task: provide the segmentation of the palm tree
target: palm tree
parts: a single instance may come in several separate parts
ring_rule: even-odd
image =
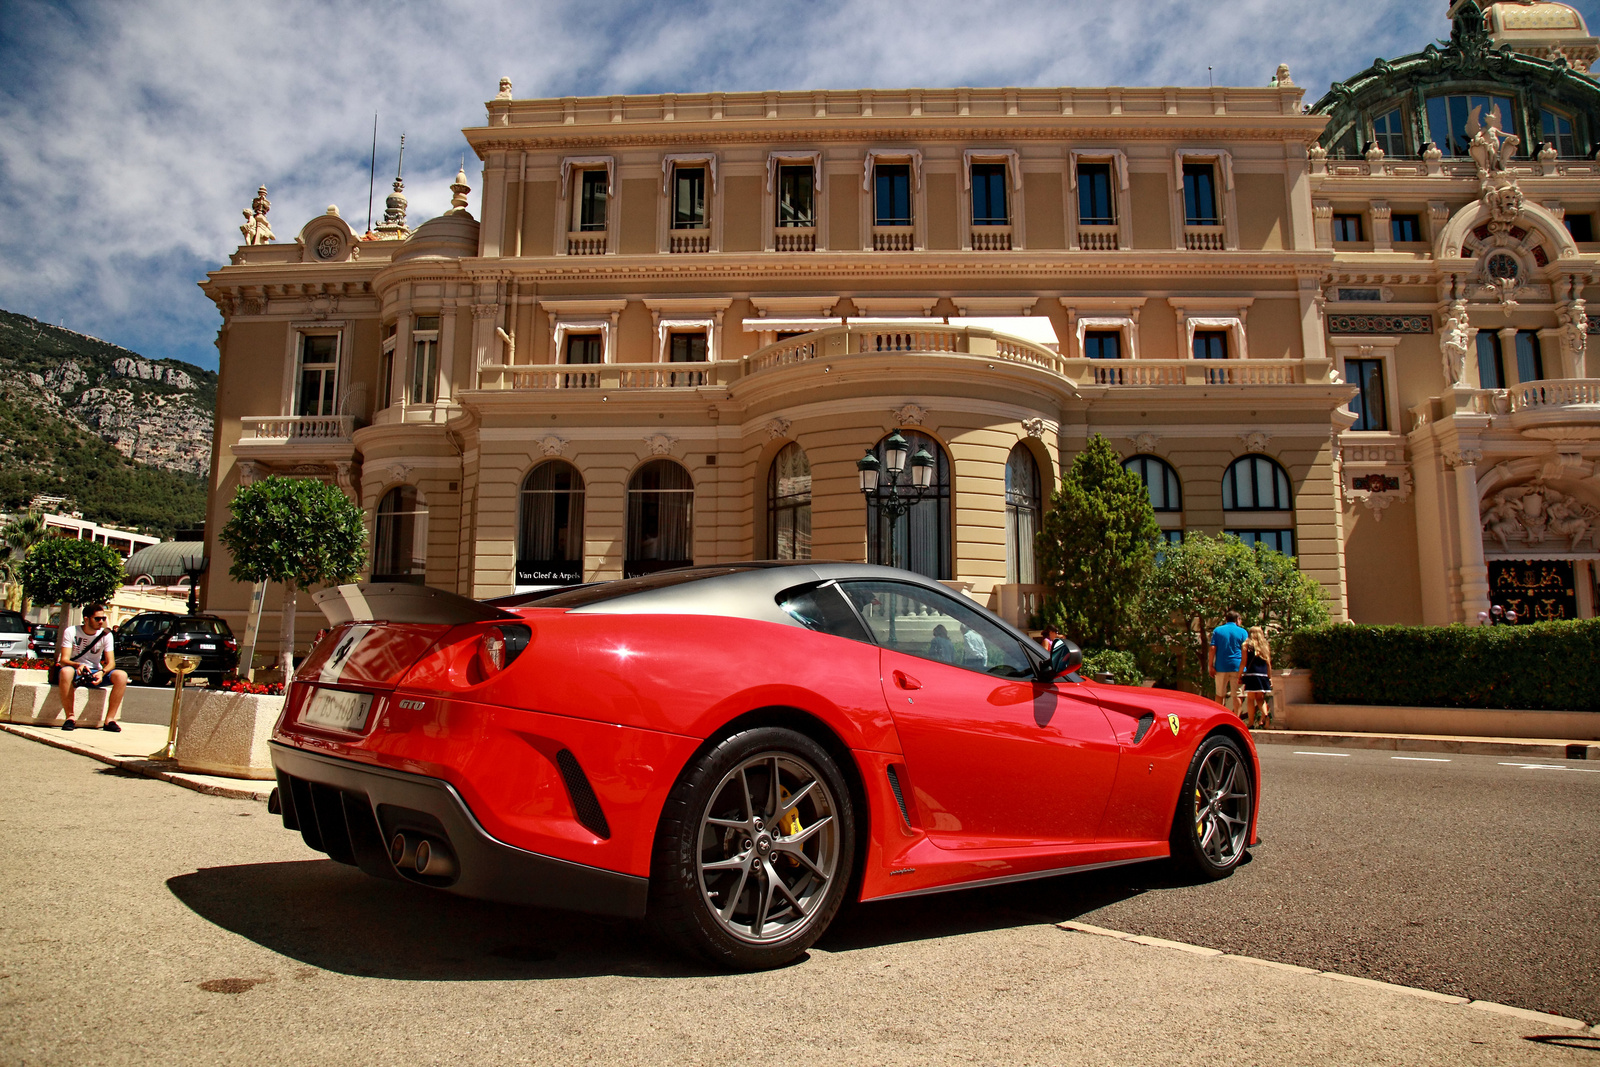
[[[33,510],[12,521],[0,531],[0,535],[13,557],[18,558],[25,555],[28,549],[48,536],[43,513]]]

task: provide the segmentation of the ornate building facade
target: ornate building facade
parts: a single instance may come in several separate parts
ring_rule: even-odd
[[[332,207],[289,242],[272,241],[265,190],[246,214],[245,244],[202,284],[224,314],[209,534],[221,527],[236,487],[270,472],[322,477],[345,487],[372,518],[373,577],[419,581],[475,596],[745,558],[865,559],[913,567],[1023,621],[1039,593],[1031,539],[1051,487],[1091,434],[1105,434],[1145,480],[1166,536],[1224,531],[1292,553],[1325,588],[1335,618],[1403,622],[1471,621],[1498,594],[1535,615],[1592,615],[1600,517],[1600,381],[1586,377],[1587,301],[1600,261],[1591,226],[1600,206],[1600,88],[1583,73],[1595,42],[1569,7],[1455,3],[1452,43],[1364,71],[1309,108],[1284,67],[1266,88],[973,89],[679,94],[526,100],[506,81],[466,140],[484,166],[476,211],[463,173],[450,212],[410,230],[399,178],[380,232],[358,235]],[[225,551],[214,544],[209,609],[243,618],[250,592],[225,582]],[[869,453],[883,473],[872,493],[861,489]]]

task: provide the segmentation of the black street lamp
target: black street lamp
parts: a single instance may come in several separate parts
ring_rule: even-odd
[[[896,524],[923,496],[932,483],[935,463],[934,457],[924,448],[919,448],[910,461],[911,473],[910,484],[902,487],[899,481],[907,466],[908,442],[897,430],[885,443],[885,461],[882,465],[871,450],[857,463],[861,488],[869,507],[876,506],[889,520],[889,566],[896,566]],[[887,473],[886,496],[879,494],[882,476]]]

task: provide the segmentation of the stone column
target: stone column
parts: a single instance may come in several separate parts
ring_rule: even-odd
[[[1460,594],[1460,617],[1454,621],[1472,623],[1480,612],[1489,610],[1490,603],[1487,571],[1483,547],[1475,466],[1483,458],[1480,449],[1460,448],[1443,453],[1445,463],[1454,473],[1459,546],[1458,586]]]
[[[1514,327],[1506,327],[1497,331],[1500,343],[1500,356],[1501,370],[1504,377],[1503,387],[1510,388],[1522,384],[1518,368],[1516,341],[1518,330]]]
[[[1574,574],[1577,614],[1579,618],[1591,619],[1596,617],[1596,605],[1594,601],[1594,588],[1591,568],[1595,567],[1591,561],[1579,560],[1574,563]]]

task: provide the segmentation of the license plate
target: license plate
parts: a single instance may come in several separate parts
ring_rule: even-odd
[[[351,732],[359,732],[364,726],[373,697],[367,694],[320,688],[315,690],[300,718],[301,722],[311,725]]]
[[[215,651],[217,645],[211,644],[202,644],[198,646],[201,651]]]

